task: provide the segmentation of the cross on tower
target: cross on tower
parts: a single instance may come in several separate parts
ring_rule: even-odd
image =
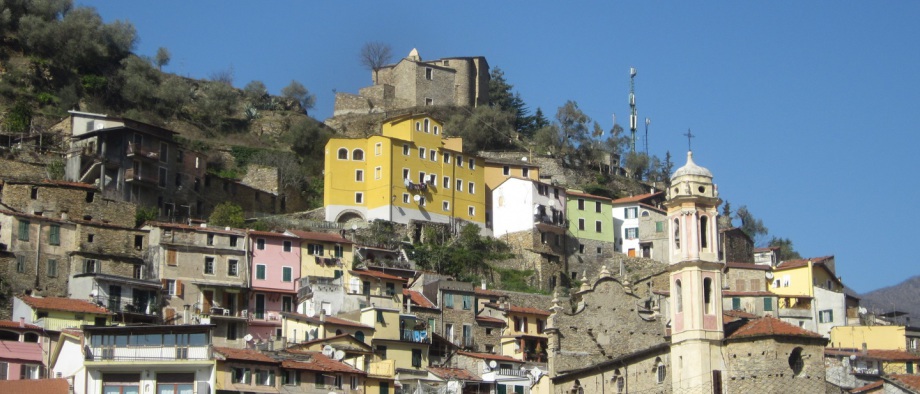
[[[688,138],[688,150],[691,151],[692,151],[691,146],[691,138],[695,138],[695,134],[694,136],[689,128],[688,129],[687,133],[683,134],[685,136]]]

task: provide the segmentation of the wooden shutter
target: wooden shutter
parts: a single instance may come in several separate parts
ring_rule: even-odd
[[[181,298],[183,297],[184,287],[184,286],[180,280],[176,280],[175,283],[176,292],[176,296],[180,297]]]
[[[176,250],[171,249],[167,249],[167,265],[172,266],[177,266],[177,259]]]
[[[170,324],[171,324],[175,317],[175,309],[173,308],[166,308],[165,311],[165,323]]]

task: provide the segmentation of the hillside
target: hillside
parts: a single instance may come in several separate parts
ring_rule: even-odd
[[[894,311],[909,312],[909,317],[920,318],[920,305],[916,302],[920,297],[920,275],[910,278],[896,285],[875,290],[865,294],[861,295],[861,306],[865,307],[870,312],[880,313]]]

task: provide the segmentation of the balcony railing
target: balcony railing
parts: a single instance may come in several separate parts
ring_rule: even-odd
[[[367,372],[368,376],[375,377],[382,377],[391,378],[395,376],[395,360],[384,360],[382,361],[369,363],[369,367]]]
[[[524,377],[528,376],[528,372],[518,369],[501,368],[497,371],[498,375],[509,376]]]
[[[426,330],[402,330],[401,340],[406,342],[423,343],[430,343],[431,339]]]
[[[142,157],[147,158],[153,160],[159,160],[159,153],[145,149],[140,145],[132,142],[128,144],[126,154],[130,157]]]
[[[158,184],[159,180],[159,177],[157,173],[153,171],[136,171],[132,168],[127,168],[124,173],[125,181],[130,182],[141,182],[153,184]]]
[[[106,308],[115,313],[128,313],[148,315],[157,315],[156,299],[149,299],[146,303],[141,300],[135,300],[130,298],[98,296],[93,298],[93,301],[98,305]]]
[[[854,368],[853,371],[856,374],[874,375],[878,375],[880,374],[878,369],[876,368]]]
[[[33,324],[40,327],[44,328],[46,330],[56,331],[60,331],[66,328],[80,328],[80,326],[87,324],[93,324],[90,322],[75,320],[68,320],[52,318],[42,318],[34,321]]]
[[[118,346],[87,346],[86,361],[148,361],[171,360],[209,360],[211,357],[211,346],[152,346],[140,347]]]

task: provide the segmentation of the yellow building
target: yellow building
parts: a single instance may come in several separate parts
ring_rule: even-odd
[[[67,328],[79,328],[84,325],[107,326],[112,324],[112,313],[100,306],[83,300],[55,297],[35,297],[23,295],[14,298],[12,320],[23,319],[24,323],[33,324],[50,331],[60,331]]]
[[[381,135],[358,139],[331,138],[325,148],[324,204],[326,220],[340,222],[381,219],[406,224],[414,220],[440,223],[471,222],[484,228],[486,188],[484,174],[484,160],[476,156],[463,154],[461,138],[445,138],[443,124],[423,114],[416,114],[390,118],[383,123]]]
[[[878,325],[873,326],[839,326],[831,328],[830,341],[829,347],[861,349],[864,345],[867,349],[889,349],[917,351],[917,338],[912,336],[908,336],[907,327],[898,325],[890,325],[886,326]]]
[[[818,333],[828,338],[833,327],[846,325],[846,298],[843,284],[834,272],[835,264],[833,255],[808,259],[784,260],[773,269],[773,276],[768,285],[768,290],[778,296],[778,317],[784,321]]]
[[[358,341],[369,343],[374,334],[374,325],[368,325],[334,316],[326,316],[322,310],[316,315],[311,317],[303,314],[288,312],[282,312],[282,331],[288,342],[292,344],[303,343],[321,339],[325,339],[344,334],[352,335]]]
[[[552,312],[535,308],[516,306],[504,309],[506,320],[506,327],[501,339],[502,354],[522,361],[543,363],[547,362],[547,353],[548,338],[544,331],[547,320]]]

